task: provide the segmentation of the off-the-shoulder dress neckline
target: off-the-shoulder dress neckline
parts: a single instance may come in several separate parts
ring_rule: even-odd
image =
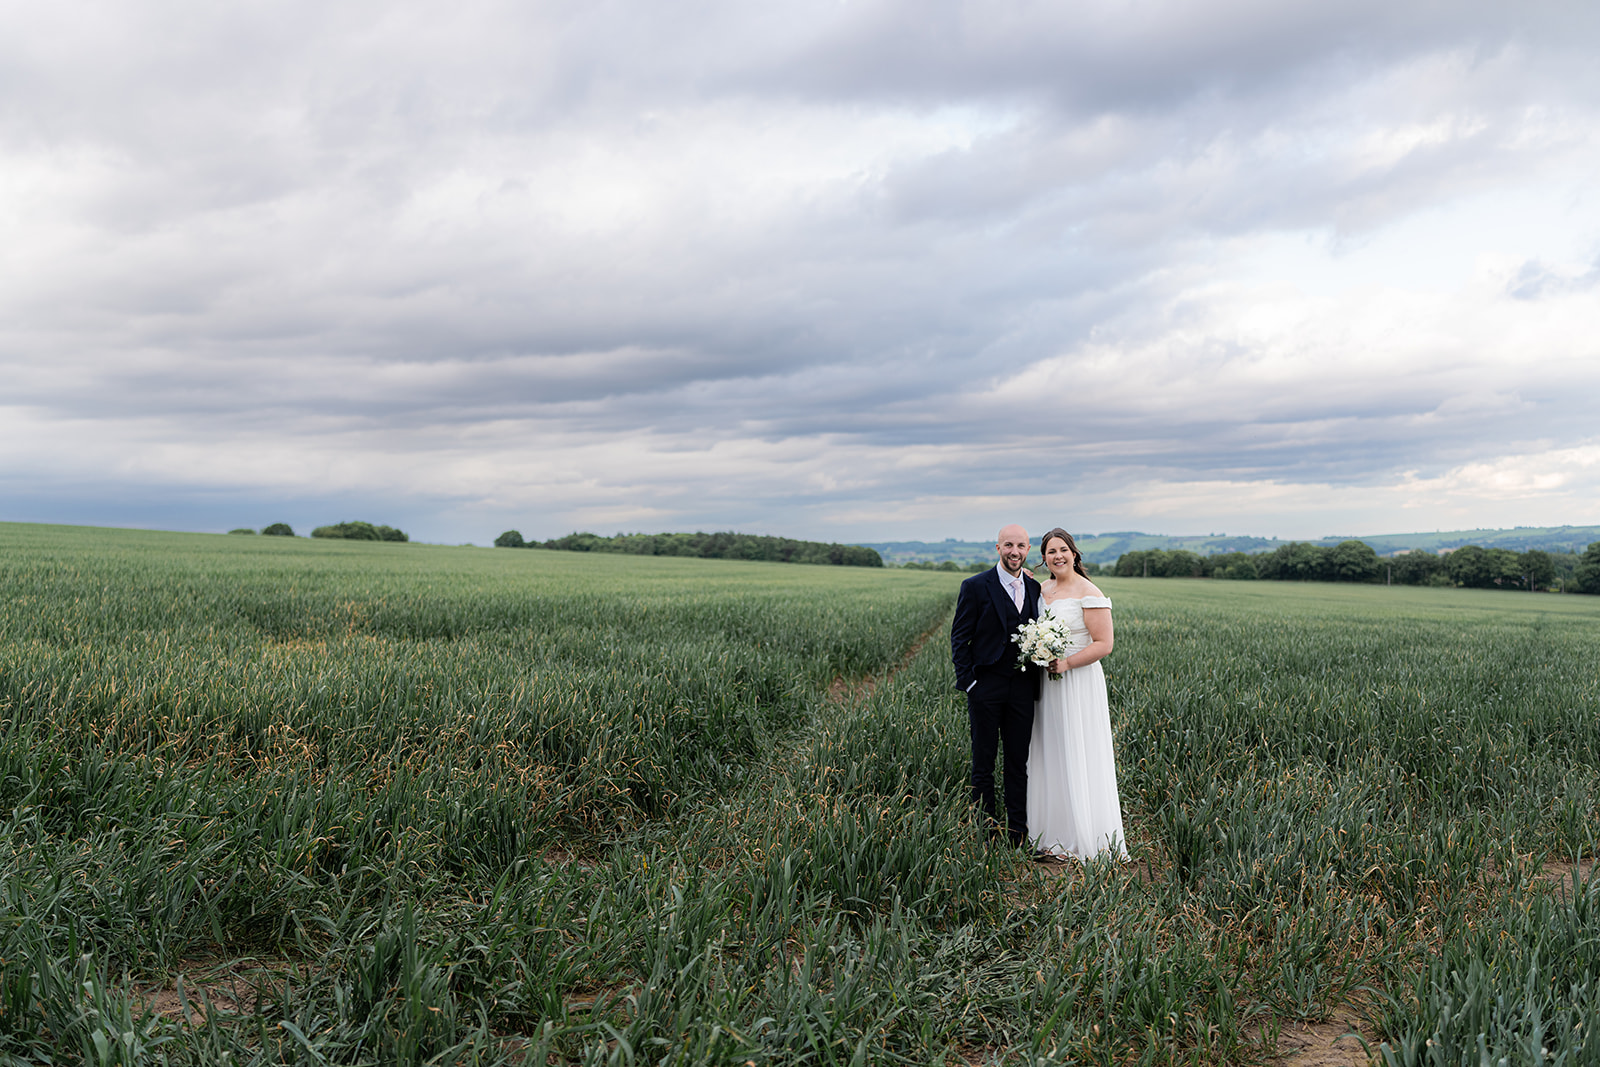
[[[1046,607],[1052,606],[1057,603],[1072,601],[1076,601],[1080,602],[1086,600],[1095,599],[1110,600],[1103,594],[1089,594],[1089,595],[1078,597],[1060,597],[1053,600],[1042,600]]]

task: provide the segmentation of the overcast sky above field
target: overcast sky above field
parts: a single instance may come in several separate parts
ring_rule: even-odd
[[[66,3],[0,6],[0,519],[205,529],[362,519],[401,526],[422,540],[486,543],[508,526],[527,534],[728,528],[837,540],[989,536],[1004,519],[1077,529],[1296,536],[1600,521],[1600,7],[1583,2],[1000,2],[372,3]]]

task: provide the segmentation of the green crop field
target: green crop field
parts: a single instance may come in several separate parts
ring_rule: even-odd
[[[1118,646],[1107,662],[1132,863],[1048,871],[984,842],[965,801],[965,707],[950,684],[946,628],[959,574],[0,524],[0,1059],[8,1063],[576,1063],[595,1064],[1254,1063],[1276,1057],[1281,1033],[1333,1016],[1357,1018],[1374,1052],[1397,1064],[1600,1062],[1600,877],[1587,874],[1600,820],[1600,599],[1437,589],[1102,579],[1116,606]]]

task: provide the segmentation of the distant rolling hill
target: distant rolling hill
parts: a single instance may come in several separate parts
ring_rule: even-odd
[[[1510,529],[1483,529],[1369,536],[1353,538],[1326,538],[1320,543],[1334,544],[1347,539],[1360,540],[1370,545],[1381,555],[1401,549],[1426,549],[1432,551],[1472,544],[1487,548],[1498,547],[1521,552],[1536,549],[1552,552],[1582,552],[1590,544],[1600,540],[1600,526],[1559,526],[1555,527],[1517,527]]]
[[[1329,536],[1310,542],[1331,546],[1345,540],[1360,540],[1372,546],[1381,556],[1403,549],[1439,550],[1469,544],[1523,551],[1538,549],[1555,552],[1581,552],[1592,542],[1600,541],[1600,526],[1562,526],[1445,531],[1359,536]],[[1244,536],[1210,535],[1175,536],[1130,531],[1074,535],[1087,561],[1103,564],[1112,563],[1126,551],[1155,549],[1184,549],[1205,555],[1227,552],[1266,552],[1288,542],[1279,539]],[[949,539],[937,542],[915,541],[861,542],[863,546],[877,550],[888,566],[910,562],[988,562],[995,559],[994,543]]]

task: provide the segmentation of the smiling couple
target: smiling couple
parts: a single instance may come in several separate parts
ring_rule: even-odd
[[[1100,660],[1113,649],[1111,602],[1089,579],[1072,536],[1058,527],[1045,534],[1039,547],[1050,576],[1042,585],[1024,567],[1031,545],[1025,528],[1010,524],[999,531],[996,546],[999,564],[962,582],[951,630],[952,659],[958,688],[966,693],[972,752],[971,790],[973,800],[986,814],[992,836],[998,831],[995,760],[1003,744],[1003,780],[1007,835],[1013,845],[1030,847],[1042,863],[1091,858],[1107,852],[1126,859],[1106,687]],[[1074,649],[1045,668],[1020,663],[1012,638],[1024,623],[1050,613],[1071,631]]]

